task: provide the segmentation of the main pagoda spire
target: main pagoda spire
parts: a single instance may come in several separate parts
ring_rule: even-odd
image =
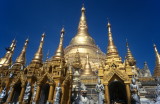
[[[159,53],[155,44],[154,45],[154,49],[156,57],[156,63],[154,71],[154,76],[160,76],[160,57]]]
[[[86,10],[84,6],[84,4],[81,9],[81,14],[80,18],[78,22],[79,22],[77,32],[73,38],[72,39],[70,43],[65,49],[64,51],[66,59],[67,59],[67,63],[73,63],[73,58],[77,52],[77,48],[79,52],[79,56],[81,57],[81,61],[82,67],[84,67],[86,62],[86,57],[85,57],[87,53],[90,55],[90,60],[89,60],[91,65],[93,69],[94,70],[101,62],[105,60],[105,54],[99,49],[95,43],[94,39],[93,39],[89,33],[88,28],[86,15],[84,14],[86,14]],[[99,61],[96,62],[93,60],[97,59],[98,56],[99,60]],[[98,49],[98,53],[97,55],[97,51]],[[93,64],[94,61],[94,66]]]
[[[107,51],[106,60],[106,64],[112,63],[113,61],[117,63],[122,63],[121,57],[119,56],[118,51],[114,43],[111,30],[111,25],[109,21],[108,22],[108,26],[107,24],[108,30],[108,44]]]
[[[89,35],[88,32],[88,28],[85,14],[85,9],[84,4],[81,9],[81,15],[78,27],[78,31],[77,35]]]
[[[89,35],[88,31],[87,20],[85,14],[86,11],[84,5],[83,5],[81,9],[81,16],[79,22],[77,34],[75,36],[72,40],[70,44],[71,45],[81,45],[79,44],[84,45],[90,45],[88,44],[92,45],[95,45],[95,43],[91,36]]]
[[[22,50],[20,54],[17,58],[15,62],[15,64],[20,64],[24,66],[25,65],[26,57],[26,51],[29,39],[26,39],[25,43]]]

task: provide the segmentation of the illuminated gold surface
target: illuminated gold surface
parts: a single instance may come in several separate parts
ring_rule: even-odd
[[[78,49],[75,55],[74,61],[73,61],[72,65],[74,69],[81,69],[82,67],[81,61]]]
[[[41,39],[39,47],[36,53],[35,54],[33,60],[32,58],[32,62],[42,63],[42,56],[43,58],[42,49],[43,47],[45,34],[43,33],[41,37]]]
[[[84,66],[86,62],[86,57],[85,57],[87,53],[90,55],[90,62],[91,66],[95,71],[97,67],[98,67],[102,60],[103,62],[105,58],[105,55],[96,45],[94,41],[91,36],[90,36],[88,32],[88,28],[85,14],[85,10],[84,5],[81,10],[81,15],[78,27],[78,29],[77,33],[74,38],[73,37],[69,45],[69,47],[68,45],[65,49],[65,58],[66,58],[68,63],[72,63],[73,62],[73,58],[75,55],[77,51],[77,49],[79,50],[79,54],[81,58],[82,67],[84,68]]]
[[[133,66],[136,64],[136,61],[133,56],[129,48],[128,42],[126,42],[127,49],[127,53],[126,58],[130,65]]]
[[[25,88],[26,88],[26,83],[30,81],[32,88],[35,82],[37,83],[37,87],[35,99],[31,99],[29,103],[34,102],[38,104],[41,98],[41,93],[43,90],[43,85],[48,84],[49,88],[44,90],[50,90],[46,97],[48,102],[53,104],[54,102],[56,92],[55,88],[57,87],[59,82],[61,85],[62,91],[60,99],[60,104],[71,104],[72,84],[73,77],[72,67],[76,69],[78,68],[83,70],[80,77],[82,83],[89,85],[93,85],[97,84],[97,77],[99,77],[105,87],[105,101],[109,104],[110,102],[110,97],[109,84],[115,81],[119,81],[125,85],[126,95],[127,100],[128,104],[131,102],[131,97],[129,85],[130,85],[132,76],[137,74],[137,70],[135,60],[127,44],[127,54],[126,59],[123,64],[120,55],[119,57],[118,51],[114,43],[111,31],[111,25],[108,21],[108,42],[107,53],[106,55],[96,46],[94,41],[91,37],[88,32],[88,28],[85,15],[85,9],[86,8],[82,7],[82,12],[78,28],[78,31],[75,37],[71,41],[69,46],[65,48],[65,53],[66,63],[64,57],[63,43],[64,33],[64,27],[61,31],[60,41],[54,56],[50,60],[46,60],[43,64],[42,61],[42,49],[44,41],[44,34],[42,35],[39,47],[30,65],[23,70],[19,70],[22,68],[15,67],[19,69],[14,70],[14,68],[9,70],[4,70],[3,68],[0,72],[3,76],[0,80],[0,92],[5,86],[8,92],[11,86],[13,88],[6,102],[7,103],[11,102],[15,93],[14,92],[16,89],[16,87],[19,83],[21,88],[20,94],[18,100],[20,104],[27,104],[23,100]],[[11,60],[12,55],[14,50],[15,44],[12,43],[10,47],[12,51],[7,52],[4,58],[0,59],[0,64],[3,65],[7,60]],[[15,62],[25,63],[25,59],[24,54],[25,54],[28,41],[27,40],[20,55]],[[156,71],[159,71],[160,56],[155,46],[156,59],[157,57],[155,73]],[[94,74],[92,70],[98,70],[98,75]],[[13,78],[9,78],[11,71],[14,75]],[[34,93],[33,88],[31,91],[31,95]],[[7,64],[11,64],[11,62],[7,62]],[[131,61],[135,64],[130,64]],[[154,80],[153,78],[147,80]],[[87,53],[90,56],[89,58]],[[86,55],[87,55],[87,59],[86,60]],[[106,59],[106,62],[103,60]]]
[[[114,61],[116,63],[121,63],[122,65],[122,61],[121,58],[118,53],[116,46],[115,47],[114,43],[111,30],[111,25],[108,20],[108,27],[107,25],[108,29],[108,44],[106,58],[106,64],[110,64]]]
[[[94,76],[95,75],[92,71],[91,66],[89,62],[89,56],[87,55],[85,67],[82,73],[81,72],[81,76]]]
[[[154,43],[154,47],[156,58],[156,62],[154,63],[156,63],[154,71],[154,76],[160,76],[160,56],[155,44]]]
[[[57,49],[53,58],[59,58],[64,57],[63,43],[64,35],[65,31],[64,28],[62,28],[61,33],[59,45]]]
[[[12,60],[12,56],[15,48],[16,47],[16,43],[15,39],[14,39],[11,44],[8,51],[6,53],[4,57],[0,59],[0,67],[4,66],[8,66],[11,65]]]
[[[27,38],[26,40],[22,50],[20,54],[17,58],[15,62],[16,64],[20,64],[25,65],[26,57],[26,51],[27,45],[29,40]]]

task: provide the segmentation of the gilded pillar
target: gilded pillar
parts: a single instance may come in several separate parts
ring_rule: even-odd
[[[127,96],[127,100],[128,104],[132,103],[131,102],[131,96],[129,83],[125,83]]]
[[[48,102],[52,102],[53,101],[54,89],[55,88],[53,83],[49,83],[50,87],[49,91]]]
[[[22,87],[21,91],[18,102],[20,102],[18,103],[22,102],[25,90],[25,86],[26,88],[25,84],[22,84],[21,87]]]
[[[69,94],[67,104],[71,104],[71,97],[72,89],[72,85],[70,83],[69,91],[67,92],[69,92],[68,96]]]
[[[35,100],[36,103],[39,99],[41,87],[41,84],[39,83],[36,84],[38,85],[37,88]]]
[[[105,94],[106,104],[110,104],[110,97],[109,92],[108,83],[103,84],[105,85]]]

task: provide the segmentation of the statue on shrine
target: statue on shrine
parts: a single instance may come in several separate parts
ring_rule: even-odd
[[[104,86],[105,85],[101,84],[101,80],[99,78],[98,80],[98,84],[96,84],[96,88],[95,89],[98,94],[98,104],[104,104]]]
[[[79,104],[80,100],[80,94],[78,93],[74,94],[73,92],[72,94],[72,104]]]
[[[6,96],[6,87],[5,87],[0,94],[0,98],[1,102],[4,102],[4,100]]]
[[[34,86],[34,91],[32,97],[33,102],[35,99],[37,88],[37,83],[35,81]]]
[[[138,85],[137,87],[135,78],[132,78],[132,83],[130,85],[131,94],[132,100],[132,104],[141,104],[139,95],[138,94]]]
[[[13,78],[13,73],[12,71],[9,75],[9,78]]]
[[[80,98],[80,100],[79,104],[89,104],[89,99],[87,97],[87,93],[86,86],[84,84],[80,87],[82,88]]]
[[[56,96],[55,94],[54,104],[60,104],[60,99],[62,90],[60,86],[60,83],[58,83],[58,85],[55,90],[56,90]]]
[[[87,91],[87,87],[82,83],[81,84],[81,88],[83,91]]]
[[[23,100],[25,101],[23,102],[28,102],[30,94],[31,88],[31,86],[29,82],[28,81],[26,88]]]

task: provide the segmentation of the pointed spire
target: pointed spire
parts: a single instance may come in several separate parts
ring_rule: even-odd
[[[108,26],[107,24],[108,30],[108,41],[107,54],[106,60],[110,59],[113,60],[114,58],[114,61],[122,63],[121,57],[119,56],[118,51],[115,45],[114,44],[114,43],[111,30],[111,25],[109,21],[108,22]],[[106,63],[108,63],[107,61]]]
[[[108,30],[108,46],[115,48],[115,51],[117,51],[115,46],[114,43],[111,30],[111,25],[108,19],[108,26],[107,24]]]
[[[64,53],[63,44],[64,34],[65,32],[64,27],[63,27],[60,34],[60,41],[57,49],[53,58],[64,58]]]
[[[160,64],[160,57],[159,53],[155,44],[152,46],[154,46],[154,50],[156,55],[156,59],[159,64]]]
[[[4,57],[7,58],[10,54],[14,48],[16,43],[16,40],[14,39],[11,44],[9,48],[6,48],[7,51]]]
[[[31,63],[38,63],[42,64],[42,59],[43,55],[42,50],[44,42],[45,34],[44,32],[41,37],[41,39],[39,47],[37,51],[34,56],[34,58],[33,58]]]
[[[85,14],[85,8],[83,3],[81,11],[81,15],[78,27],[78,31],[77,35],[89,35],[88,32],[88,28]]]
[[[94,74],[92,71],[91,66],[89,60],[89,55],[87,54],[86,58],[86,62],[85,67],[81,75],[84,76],[93,76]]]
[[[26,57],[26,50],[28,43],[29,39],[26,39],[25,43],[22,50],[20,54],[17,58],[15,63],[18,64],[20,64],[24,66],[25,65]]]
[[[160,56],[155,44],[154,45],[153,44],[156,56],[156,63],[154,71],[154,76],[160,76]]]
[[[4,57],[0,59],[0,67],[3,66],[7,66],[11,65],[12,60],[12,56],[14,52],[15,46],[16,48],[16,43],[15,39],[14,39],[11,44],[9,48],[6,48],[7,51]]]
[[[127,51],[126,60],[128,61],[130,66],[134,66],[136,63],[136,61],[133,56],[130,50],[129,45],[126,39],[126,43]]]

